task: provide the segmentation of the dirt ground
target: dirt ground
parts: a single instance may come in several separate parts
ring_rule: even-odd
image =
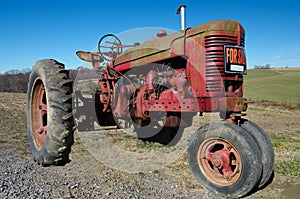
[[[186,152],[172,164],[163,169],[147,174],[131,174],[108,168],[100,162],[95,161],[86,149],[77,133],[75,134],[75,143],[72,149],[71,155],[71,163],[65,166],[72,178],[72,180],[76,179],[76,183],[69,186],[69,190],[78,190],[77,196],[80,197],[80,186],[82,186],[82,190],[89,189],[99,189],[98,197],[102,198],[131,197],[135,198],[142,195],[133,195],[129,194],[138,191],[129,189],[118,193],[120,195],[114,195],[113,192],[118,190],[113,186],[123,183],[126,188],[128,184],[133,183],[132,187],[139,187],[138,193],[151,190],[145,187],[153,184],[153,192],[159,187],[163,194],[160,197],[177,198],[192,198],[192,196],[204,198],[210,198],[205,195],[206,191],[193,177],[188,166]],[[54,172],[58,173],[64,168],[57,168],[51,167],[39,169],[32,160],[27,140],[26,127],[26,116],[25,112],[26,102],[26,94],[4,93],[0,93],[0,140],[1,158],[8,161],[14,158],[20,159],[34,169],[44,172]],[[247,118],[257,123],[270,135],[295,137],[300,138],[300,111],[292,110],[286,110],[269,107],[261,107],[254,105],[250,105]],[[287,175],[278,174],[275,169],[275,176],[273,182],[265,188],[254,193],[246,198],[296,198],[300,196],[300,178]],[[287,149],[283,151],[275,149],[275,164],[283,161],[292,155],[299,158],[300,154]],[[8,172],[1,171],[0,174],[0,196],[4,197],[1,192],[9,198],[5,184],[14,183],[5,181]],[[18,169],[27,169],[22,165],[18,165]],[[62,198],[71,198],[70,195],[63,195]],[[48,180],[47,186],[55,181]],[[7,165],[6,170],[10,170],[11,165]],[[65,185],[54,185],[59,188]],[[22,194],[13,196],[25,197]],[[86,173],[88,177],[81,177]],[[148,193],[149,198],[154,196]],[[11,164],[15,163],[19,164],[13,160]],[[100,187],[93,184],[101,184]],[[48,178],[43,178],[46,182]],[[115,136],[120,133],[114,133]],[[51,194],[56,191],[52,190]],[[144,150],[150,150],[149,148]],[[300,168],[294,168],[299,170]],[[168,194],[172,192],[172,195]]]

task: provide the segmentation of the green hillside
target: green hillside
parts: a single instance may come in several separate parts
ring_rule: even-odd
[[[300,69],[250,69],[245,77],[244,81],[244,97],[254,100],[265,100],[277,102],[289,105],[294,107],[300,105]]]

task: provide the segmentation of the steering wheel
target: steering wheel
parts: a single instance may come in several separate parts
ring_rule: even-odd
[[[112,34],[107,34],[102,37],[101,38],[98,43],[98,50],[100,55],[104,60],[109,61],[116,58],[121,52],[122,54],[122,45],[120,39],[116,36]]]

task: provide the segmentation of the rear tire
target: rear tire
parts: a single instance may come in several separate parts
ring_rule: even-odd
[[[69,155],[73,142],[74,130],[75,128],[72,111],[72,82],[69,78],[68,71],[64,70],[64,65],[54,60],[47,59],[39,61],[33,67],[29,80],[27,95],[27,131],[32,154],[35,161],[45,166],[55,164],[57,165],[64,164],[69,161]]]
[[[260,151],[254,139],[243,129],[230,123],[224,122],[208,124],[198,129],[189,144],[188,153],[189,165],[196,179],[203,184],[210,190],[215,193],[224,197],[236,198],[244,196],[251,192],[256,186],[261,177],[262,165],[260,158]]]

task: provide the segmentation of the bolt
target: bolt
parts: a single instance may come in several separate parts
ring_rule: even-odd
[[[219,169],[222,168],[223,164],[221,160],[219,159],[213,159],[212,162],[213,165]]]

